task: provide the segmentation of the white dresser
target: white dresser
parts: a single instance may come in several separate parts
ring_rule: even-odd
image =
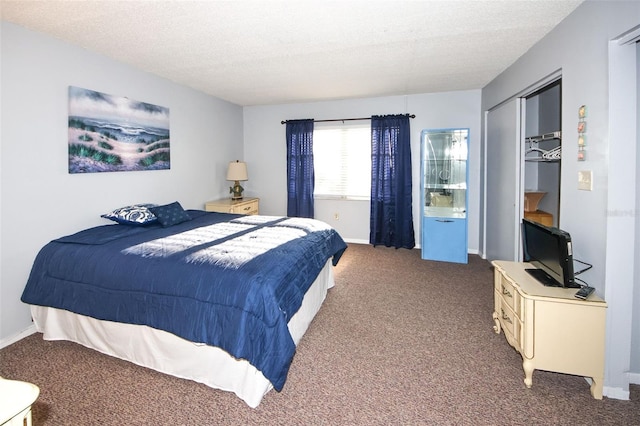
[[[499,334],[503,330],[508,343],[513,346],[523,357],[524,383],[529,389],[532,385],[532,376],[535,369],[589,377],[592,381],[590,392],[595,399],[602,399],[604,371],[606,302],[593,294],[586,300],[581,300],[574,297],[577,289],[544,286],[528,274],[524,269],[533,267],[529,264],[519,262],[493,261],[492,264],[495,268],[494,283],[494,331]]]

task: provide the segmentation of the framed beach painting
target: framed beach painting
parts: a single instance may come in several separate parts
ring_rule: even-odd
[[[83,173],[154,170],[170,169],[170,151],[169,108],[72,86],[69,87],[68,152],[70,174]]]

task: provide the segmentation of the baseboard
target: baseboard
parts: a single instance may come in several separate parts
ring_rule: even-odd
[[[629,373],[628,375],[630,384],[636,384],[640,385],[640,373]]]
[[[609,387],[605,386],[603,389],[603,395],[609,398],[623,400],[630,400],[630,391],[621,388]],[[626,373],[630,384],[640,384],[640,373]]]
[[[371,243],[368,240],[354,239],[345,238],[344,241],[347,243],[359,244],[363,244],[367,245]],[[482,256],[479,250],[477,249],[468,249],[468,254]],[[416,241],[415,249],[421,249],[420,241]]]
[[[0,349],[1,349],[14,343],[30,335],[35,333],[37,331],[35,325],[32,324],[31,326],[19,333],[6,339],[0,340]]]
[[[345,238],[344,240],[346,243],[361,244],[369,244],[369,241],[367,240],[353,239],[349,239]]]
[[[364,244],[367,245],[371,243],[367,240],[353,239],[348,239],[346,238],[344,239],[346,243],[360,244]],[[479,255],[480,257],[480,251],[476,249],[468,249],[468,254],[475,255]],[[417,240],[414,248],[420,250],[421,246],[419,242]]]
[[[612,399],[625,400],[629,400],[630,398],[630,394],[629,390],[626,391],[621,388],[608,387],[606,386],[604,387],[603,388],[603,396],[605,396]]]

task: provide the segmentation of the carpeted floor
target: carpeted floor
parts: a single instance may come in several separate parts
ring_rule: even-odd
[[[34,425],[234,425],[257,424],[302,425],[640,425],[640,387],[632,385],[630,401],[592,399],[584,378],[536,370],[531,390],[523,385],[522,359],[492,327],[493,293],[491,264],[473,255],[465,265],[420,260],[420,251],[351,244],[336,269],[336,287],[330,290],[324,305],[300,343],[283,391],[268,393],[259,407],[252,410],[234,395],[142,368],[68,342],[45,342],[38,333],[0,350],[0,376],[37,383],[42,393],[33,408]]]

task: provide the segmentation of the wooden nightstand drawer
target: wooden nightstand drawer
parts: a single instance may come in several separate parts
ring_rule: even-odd
[[[253,215],[258,214],[259,210],[259,203],[257,198],[253,200],[236,204],[231,207],[230,213],[241,214]]]
[[[205,203],[205,210],[209,212],[214,212],[238,214],[253,215],[259,214],[259,198],[246,198],[239,200],[234,200],[230,199],[225,199],[209,201]]]

